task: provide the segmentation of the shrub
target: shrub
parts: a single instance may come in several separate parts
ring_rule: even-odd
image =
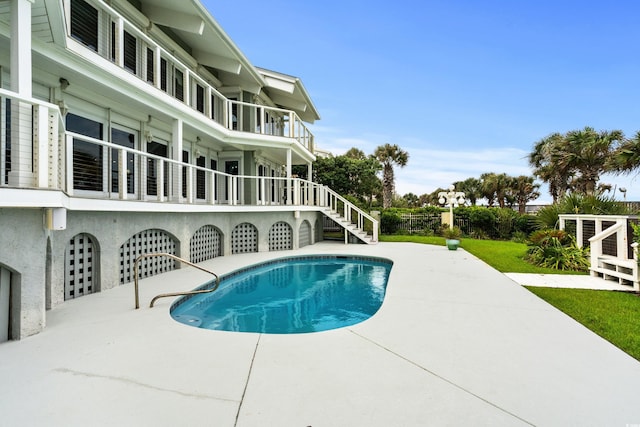
[[[566,245],[571,243],[571,237],[568,233],[563,230],[555,229],[544,229],[533,232],[529,237],[529,244],[533,246],[545,246],[549,245],[552,239],[557,239],[562,245]]]
[[[451,227],[447,224],[443,224],[441,227],[440,232],[441,236],[445,237],[447,239],[458,239],[462,236],[462,232],[460,228],[455,226]]]
[[[480,229],[484,230],[487,234],[491,234],[494,228],[495,223],[497,219],[493,209],[484,207],[467,207],[468,216],[471,224],[472,229]]]
[[[522,215],[517,215],[514,221],[514,226],[515,228],[514,235],[517,233],[523,233],[527,236],[539,228],[537,224],[536,215],[524,214]]]
[[[588,248],[582,248],[578,247],[573,237],[562,230],[547,229],[537,231],[531,234],[529,238],[531,247],[527,250],[526,260],[537,266],[562,270],[588,271],[590,265]]]
[[[511,240],[514,242],[519,243],[526,243],[528,240],[528,234],[523,231],[515,231],[512,236]]]
[[[381,213],[380,220],[380,224],[381,232],[385,234],[393,234],[397,232],[401,222],[401,218],[400,214],[396,210],[386,209]]]
[[[518,213],[511,209],[507,208],[494,208],[494,212],[496,217],[496,229],[499,239],[507,239],[511,237],[515,220],[518,215]]]

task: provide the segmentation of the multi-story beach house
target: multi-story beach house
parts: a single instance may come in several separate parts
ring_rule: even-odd
[[[292,167],[302,165],[310,178],[317,147],[308,126],[320,117],[299,78],[253,66],[198,0],[9,0],[0,2],[0,341],[19,339],[43,330],[47,311],[69,300],[131,282],[136,258],[147,253],[169,253],[194,263],[217,257],[255,251],[294,250],[323,239],[323,216],[329,216],[345,229],[344,237],[369,243],[377,240],[377,222],[326,187],[293,176]],[[175,259],[158,257],[140,261],[140,278],[178,268]]]

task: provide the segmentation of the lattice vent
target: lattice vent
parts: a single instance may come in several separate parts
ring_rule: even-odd
[[[190,262],[197,263],[223,255],[222,254],[222,238],[221,233],[218,229],[211,225],[205,225],[196,231],[190,241]]]
[[[231,240],[232,254],[256,252],[258,251],[258,233],[256,228],[254,225],[247,223],[243,223],[236,226],[232,232]]]
[[[95,292],[94,273],[94,266],[99,265],[95,251],[95,246],[90,235],[82,233],[73,237],[67,246],[65,257],[65,276],[64,299],[69,300]]]
[[[140,232],[132,237],[120,247],[120,282],[121,284],[130,282],[134,280],[133,272],[135,259],[143,254],[158,253],[168,253],[174,255],[176,254],[176,241],[164,231],[156,229],[150,229]],[[167,257],[150,257],[142,260],[139,264],[139,278],[149,277],[157,274],[173,270],[175,267],[175,261]]]
[[[273,251],[288,250],[292,249],[292,229],[290,225],[285,222],[281,221],[274,224],[271,228],[269,232],[269,251]]]
[[[310,223],[306,220],[304,220],[301,225],[300,227],[299,234],[299,247],[301,248],[311,244],[311,228]]]

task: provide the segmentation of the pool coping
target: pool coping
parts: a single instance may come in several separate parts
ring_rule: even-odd
[[[464,250],[448,251],[445,247],[404,243],[380,243],[376,245],[347,245],[323,243],[304,248],[291,254],[341,253],[380,256],[394,260],[383,306],[374,317],[351,327],[310,334],[276,335],[211,331],[186,326],[172,320],[168,311],[171,300],[158,301],[156,308],[135,310],[132,284],[71,301],[47,313],[47,326],[42,334],[0,345],[0,407],[3,421],[11,425],[154,425],[279,426],[400,425],[409,426],[465,424],[478,425],[626,425],[640,422],[635,392],[640,381],[640,363]],[[207,274],[190,267],[140,281],[141,301],[149,301],[156,293],[193,288],[209,278]],[[284,256],[285,252],[237,255],[215,259],[201,264],[223,274],[244,265]]]

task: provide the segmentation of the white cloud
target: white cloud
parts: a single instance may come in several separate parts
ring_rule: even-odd
[[[337,128],[314,127],[314,133],[321,148],[337,155],[343,154],[354,146],[367,154],[372,154],[376,147],[388,142],[397,144],[409,154],[409,160],[405,168],[395,167],[396,192],[401,195],[411,192],[418,195],[432,192],[439,188],[446,188],[454,182],[471,177],[479,178],[481,174],[488,172],[506,173],[512,176],[533,175],[527,159],[529,151],[512,147],[502,147],[470,149],[443,148],[415,138],[392,138],[384,134],[369,134],[358,137],[341,137],[342,130]],[[627,200],[640,200],[640,179],[637,175],[625,176],[605,175],[601,177],[601,182],[610,184],[616,188],[623,187],[627,189]],[[547,186],[543,184],[540,190],[541,196],[535,203],[543,204],[552,202]],[[623,194],[616,190],[615,197],[621,200]]]

